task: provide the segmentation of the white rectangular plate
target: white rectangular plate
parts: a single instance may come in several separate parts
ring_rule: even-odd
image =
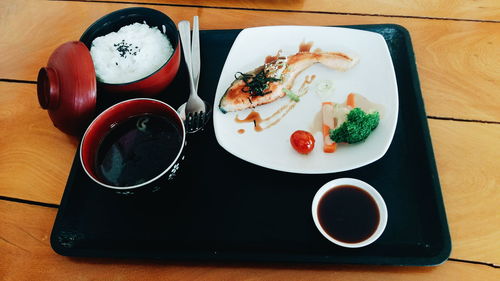
[[[392,140],[396,127],[398,112],[398,94],[395,74],[387,44],[382,36],[377,33],[345,28],[305,26],[269,26],[245,29],[237,37],[228,55],[218,85],[214,105],[213,116],[215,133],[218,143],[230,153],[242,159],[260,166],[280,171],[309,174],[333,173],[358,168],[378,160],[386,153]],[[314,65],[298,76],[292,89],[295,93],[307,76],[316,75],[315,81],[309,86],[309,91],[285,117],[277,124],[260,132],[255,132],[253,123],[236,123],[235,118],[243,119],[250,113],[251,109],[235,112],[224,113],[218,109],[220,100],[233,81],[237,72],[248,72],[263,64],[267,56],[275,55],[278,50],[282,50],[282,54],[287,56],[297,53],[301,42],[313,42],[312,51],[318,48],[325,52],[342,52],[359,59],[358,64],[346,72],[336,71],[318,64]],[[378,126],[365,141],[357,144],[338,144],[335,153],[323,153],[323,140],[321,132],[313,130],[320,127],[313,122],[322,120],[316,117],[321,110],[321,104],[325,99],[315,93],[314,86],[321,80],[331,80],[335,88],[333,93],[327,100],[337,103],[345,102],[347,95],[352,92],[359,94],[384,107],[383,115]],[[297,130],[306,130],[312,132],[316,141],[314,150],[306,155],[298,154],[290,145],[290,135]],[[264,117],[270,115],[289,101],[287,96],[277,101],[253,109]]]

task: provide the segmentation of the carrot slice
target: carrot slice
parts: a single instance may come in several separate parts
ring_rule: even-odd
[[[323,102],[322,105],[322,111],[323,123],[322,127],[323,139],[323,151],[326,153],[333,153],[336,149],[336,143],[331,140],[329,135],[330,129],[333,129],[334,127],[333,113],[334,107],[332,102]]]
[[[351,107],[352,108],[356,107],[355,106],[355,94],[353,93],[351,93],[347,96],[346,105]]]

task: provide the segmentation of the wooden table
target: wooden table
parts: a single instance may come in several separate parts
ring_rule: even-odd
[[[463,0],[405,1],[375,0],[371,1],[327,0],[265,1],[130,0],[114,1],[27,1],[3,0],[0,6],[0,280],[143,280],[148,279],[171,280],[453,280],[500,280],[500,191],[500,2],[496,0],[467,1]],[[414,267],[260,264],[188,263],[128,260],[65,258],[53,252],[49,243],[50,233],[78,142],[54,128],[47,113],[38,106],[35,81],[38,69],[45,64],[52,51],[63,42],[77,39],[92,22],[111,11],[141,4],[165,12],[176,22],[199,15],[202,29],[227,29],[266,25],[296,24],[301,25],[334,25],[396,23],[408,29],[412,37],[451,234],[453,247],[450,260],[437,267]]]

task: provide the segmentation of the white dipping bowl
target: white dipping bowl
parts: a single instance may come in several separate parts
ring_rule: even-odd
[[[385,229],[388,218],[388,214],[386,205],[382,197],[375,188],[363,181],[352,178],[340,178],[328,182],[319,189],[314,197],[312,204],[312,214],[315,225],[323,236],[330,241],[340,246],[350,248],[358,248],[366,246],[377,240],[381,235]],[[348,243],[338,240],[331,236],[324,230],[319,221],[318,214],[318,206],[320,201],[327,192],[335,188],[346,185],[349,185],[357,187],[365,191],[374,199],[379,211],[379,223],[373,234],[364,240],[356,243]]]

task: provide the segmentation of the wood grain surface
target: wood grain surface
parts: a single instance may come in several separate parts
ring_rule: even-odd
[[[439,173],[453,244],[451,257],[456,260],[475,261],[500,265],[500,215],[498,211],[500,170],[500,1],[492,0],[467,1],[463,0],[403,1],[377,0],[372,1],[326,0],[248,0],[238,1],[156,0],[82,1],[2,0],[0,4],[0,79],[0,198],[0,280],[316,280],[500,280],[500,271],[488,265],[451,261],[437,267],[345,266],[269,264],[186,263],[143,260],[81,259],[63,257],[51,251],[49,239],[57,209],[9,201],[14,200],[28,200],[50,204],[59,204],[78,144],[78,139],[66,135],[53,127],[48,114],[38,106],[34,81],[39,68],[45,64],[53,50],[62,43],[77,39],[92,22],[111,11],[144,3],[169,4],[147,6],[165,12],[176,22],[199,15],[202,29],[229,29],[268,25],[338,25],[395,23],[408,29],[412,38]],[[129,1],[133,4],[114,3]]]
[[[77,144],[77,139],[64,134],[54,127],[47,112],[39,107],[36,92],[36,85],[0,82],[0,102],[2,110],[0,112],[0,183],[0,195],[5,196],[58,204],[61,198],[75,153]]]
[[[384,0],[362,1],[340,0],[333,1],[329,0],[252,0],[238,1],[218,0],[202,1],[192,0],[188,1],[180,0],[123,0],[120,2],[149,3],[165,4],[174,5],[197,5],[207,7],[229,7],[251,9],[267,9],[278,10],[311,11],[337,13],[362,14],[373,15],[400,16],[447,18],[474,20],[487,20],[500,21],[500,2],[495,0],[482,0],[478,1],[458,0],[439,0],[417,1],[406,0],[398,1]],[[107,0],[96,0],[105,2]]]
[[[500,125],[433,120],[429,120],[430,128],[439,175],[452,238],[452,257],[486,261],[500,264],[500,244],[498,240],[500,236],[500,214],[498,206],[500,195],[498,188],[500,181],[500,142]]]
[[[201,280],[205,281],[216,280],[249,280],[346,280],[388,280],[476,280],[489,281],[498,280],[499,271],[491,267],[451,261],[437,267],[354,266],[309,265],[289,264],[246,264],[234,263],[229,264],[215,263],[185,263],[147,260],[123,260],[88,258],[67,258],[54,253],[50,247],[50,233],[57,209],[4,201],[0,200],[0,253],[0,280],[10,281],[27,280],[187,280]]]
[[[430,119],[429,123],[453,242],[453,257],[500,263],[500,244],[496,242],[500,236],[500,215],[497,204],[500,200],[500,195],[497,191],[497,186],[500,181],[500,161],[500,151],[496,140],[500,139],[500,125],[437,120]],[[47,113],[38,106],[36,96],[36,85],[0,82],[0,102],[7,110],[0,113],[0,183],[0,196],[4,196],[54,204],[59,204],[77,147],[77,140],[62,133],[53,126]]]
[[[460,119],[494,121],[500,123],[500,96],[497,89],[500,84],[500,24],[494,23],[487,23],[359,16],[297,13],[265,12],[177,7],[149,6],[167,13],[176,22],[199,14],[202,29],[227,29],[266,25],[298,24],[303,25],[338,25],[391,23],[400,24],[409,30],[413,41],[423,94],[428,115]],[[77,40],[87,27],[98,18],[112,11],[132,5],[100,3],[30,1],[29,5],[22,1],[5,0],[1,11],[0,24],[6,32],[0,32],[0,52],[10,55],[0,57],[0,78],[8,79],[35,80],[39,68],[44,65],[55,48],[66,41]]]

